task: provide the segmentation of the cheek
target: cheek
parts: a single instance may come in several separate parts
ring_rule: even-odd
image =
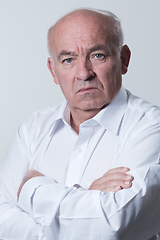
[[[73,79],[74,74],[72,70],[70,69],[66,69],[63,67],[57,67],[56,71],[55,72],[57,77],[60,83],[61,82],[62,84],[67,82],[71,80],[72,79]]]
[[[120,88],[121,84],[121,74],[119,70],[119,66],[118,66],[112,62],[111,64],[107,64],[105,67],[98,70],[97,71],[97,76],[103,88],[105,95],[110,96],[111,94],[111,96],[115,95]]]
[[[72,98],[72,94],[73,90],[72,81],[70,81],[70,78],[66,78],[68,77],[62,74],[61,73],[58,77],[59,79],[59,83],[61,90],[63,93],[63,94],[67,101]]]
[[[118,79],[120,75],[121,76],[120,68],[119,65],[114,62],[109,62],[111,63],[107,65],[103,70],[102,72],[101,70],[101,74],[103,74],[103,79],[104,77],[107,81],[111,81],[112,82],[118,80],[117,77]]]
[[[104,87],[111,83],[113,81],[114,75],[114,71],[111,67],[110,69],[107,65],[107,67],[98,69],[97,73],[96,73],[98,78],[102,85]]]

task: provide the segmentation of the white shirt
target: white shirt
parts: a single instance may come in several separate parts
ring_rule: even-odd
[[[79,135],[70,128],[70,113],[66,103],[56,107],[36,112],[21,125],[10,149],[0,168],[0,240],[37,240],[41,239],[54,240],[139,240],[158,239],[156,233],[160,231],[160,168],[159,164],[160,152],[160,110],[141,99],[134,96],[122,87],[112,103],[93,118],[81,124]],[[111,192],[107,193],[94,190],[87,190],[93,181],[99,178],[110,169],[119,166],[125,166],[131,169],[130,174],[134,176],[133,186],[128,189],[124,189],[116,193]],[[43,173],[46,177],[37,177],[29,180],[22,189],[18,203],[17,201],[17,192],[20,184],[27,173],[32,168]]]

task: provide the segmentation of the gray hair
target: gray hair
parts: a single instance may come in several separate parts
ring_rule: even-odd
[[[121,25],[121,23],[118,17],[111,12],[106,10],[102,10],[87,8],[81,8],[76,10],[75,10],[65,15],[56,22],[48,31],[48,50],[52,58],[51,48],[50,50],[50,48],[49,39],[51,31],[58,22],[62,19],[73,13],[84,12],[96,13],[96,12],[105,16],[108,17],[108,18],[111,22],[112,23],[110,27],[109,24],[106,24],[106,28],[109,32],[109,44],[111,49],[115,49],[116,48],[119,52],[120,53],[122,49],[123,41],[123,33]]]
[[[121,28],[121,23],[118,17],[111,12],[106,10],[99,10],[95,9],[92,11],[97,12],[104,15],[108,17],[113,21],[113,25],[112,29],[109,29],[110,33],[110,36],[112,41],[111,41],[114,46],[118,46],[120,51],[121,51],[124,39],[123,35],[122,26]],[[108,29],[108,26],[107,27]]]

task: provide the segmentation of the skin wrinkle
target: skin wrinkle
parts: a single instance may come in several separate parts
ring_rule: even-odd
[[[120,54],[118,45],[114,43],[114,48],[112,45],[110,39],[112,39],[109,29],[114,30],[115,22],[109,17],[96,12],[84,11],[79,11],[71,13],[70,15],[64,17],[55,24],[50,31],[49,36],[49,45],[52,52],[52,59],[54,59],[54,64],[49,58],[48,65],[54,79],[55,83],[60,85],[62,91],[66,99],[71,112],[71,119],[77,127],[76,131],[78,132],[79,125],[86,120],[94,116],[103,108],[112,102],[121,87],[122,81],[122,74],[126,74],[129,61],[129,55],[125,48]],[[97,60],[96,53],[103,56]],[[123,64],[126,70],[124,71]]]
[[[110,41],[109,39],[110,45],[110,49],[115,48],[115,45],[117,45],[119,49],[119,51],[121,51],[123,42],[123,33],[121,28],[119,19],[113,14],[110,12],[109,11],[95,10],[82,9],[73,12],[69,15],[65,16],[61,19],[49,29],[48,34],[48,49],[51,56],[53,58],[52,46],[55,44],[51,41],[50,35],[56,30],[56,29],[59,24],[63,21],[67,20],[67,17],[70,23],[74,23],[74,21],[71,16],[74,14],[78,14],[80,13],[87,17],[87,18],[91,15],[95,17],[98,24],[99,23],[100,24],[104,34],[104,32],[110,32]],[[106,22],[105,27],[104,24],[104,19]],[[63,34],[63,29],[61,31]],[[58,31],[60,32],[60,28]]]
[[[70,112],[70,124],[72,129],[79,134],[79,128],[80,124],[96,115],[103,108],[112,102],[114,98],[120,89],[122,82],[122,75],[127,72],[130,56],[130,51],[126,44],[122,49],[122,42],[123,36],[120,24],[117,18],[112,14],[107,11],[107,17],[103,11],[100,12],[82,9],[74,12],[60,19],[48,32],[48,46],[51,56],[48,60],[48,67],[54,79],[55,83],[60,85],[62,91],[67,101]],[[119,167],[106,172],[100,179],[95,180],[90,186],[89,190],[98,190],[107,192],[112,191],[116,192],[124,188],[128,188],[132,186],[133,177],[125,174],[131,169],[127,168]],[[44,175],[34,170],[29,172],[27,179],[24,180],[20,186],[18,193],[18,197],[25,182],[34,177]]]
[[[87,50],[87,54],[89,54],[95,51],[102,50],[104,50],[107,56],[108,53],[108,55],[112,55],[112,54],[109,48],[106,48],[108,47],[101,44],[99,44]],[[57,61],[61,61],[61,58],[64,56],[76,56],[78,55],[74,52],[69,51],[65,50],[62,50],[59,54],[57,59],[59,60]]]

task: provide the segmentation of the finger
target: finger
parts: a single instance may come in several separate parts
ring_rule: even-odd
[[[131,187],[132,186],[132,182],[127,181],[125,182],[114,182],[109,184],[111,185],[107,186],[103,186],[105,185],[101,186],[101,187],[100,191],[105,192],[115,192],[115,193],[123,189],[127,189]]]
[[[115,193],[123,189],[122,188],[121,186],[118,186],[116,187],[104,188],[100,191],[105,192],[115,192]]]
[[[107,173],[103,176],[101,177],[100,181],[101,183],[109,181],[120,181],[118,180],[127,181],[131,181],[133,180],[133,176],[132,175],[120,172],[116,172],[114,173]]]
[[[130,181],[126,181],[123,183],[121,183],[121,187],[124,189],[130,188],[132,186],[132,182]]]
[[[110,173],[106,174],[100,178],[94,181],[93,183],[96,187],[99,186],[103,188],[104,187],[113,187],[120,186],[118,185],[125,187],[126,189],[125,182],[131,182],[133,180],[133,176],[129,175],[130,174],[121,173],[117,172],[119,173]]]
[[[107,173],[114,173],[121,172],[125,173],[131,170],[127,167],[116,167],[118,168],[114,168],[107,171]]]
[[[130,181],[112,181],[114,182],[110,183],[109,187],[112,188],[118,188],[120,185],[121,189],[126,189],[131,187],[132,186],[132,182]]]
[[[132,185],[132,178],[130,178],[130,181],[127,177],[126,179],[124,179],[114,180],[116,179],[109,181],[104,182],[106,181],[102,182],[104,183],[99,184],[100,190],[105,189],[109,190],[111,189],[115,189],[115,188],[120,186],[122,188],[126,189],[131,187]]]

